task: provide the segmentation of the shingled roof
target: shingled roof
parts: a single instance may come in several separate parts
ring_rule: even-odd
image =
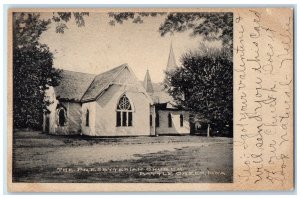
[[[54,88],[56,95],[56,96],[62,100],[75,101],[79,102],[81,99],[83,95],[92,82],[96,75],[84,73],[65,70],[62,70],[61,74],[62,78],[60,84]]]
[[[98,75],[90,74],[86,73],[76,72],[65,70],[63,70],[61,74],[62,78],[59,86],[55,87],[54,88],[56,95],[60,100],[71,101],[82,102],[86,102],[96,100],[99,95],[106,89],[107,89],[119,74],[126,68],[130,69],[127,64],[124,64],[105,72]],[[151,101],[151,97],[147,93],[145,89],[144,93],[145,92]],[[154,85],[158,91],[160,90],[158,85]]]
[[[95,77],[93,81],[89,87],[86,91],[81,100],[83,102],[88,101],[95,100],[99,94],[109,86],[109,85],[118,75],[118,74],[125,68],[129,66],[126,64],[124,64],[105,72],[100,74]]]

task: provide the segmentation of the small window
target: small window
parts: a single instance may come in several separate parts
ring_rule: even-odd
[[[86,113],[86,125],[88,128],[89,124],[89,110],[87,110]]]
[[[132,107],[129,100],[126,96],[127,95],[123,95],[120,99],[117,106],[116,117],[116,125],[117,127],[124,126],[132,126],[132,117],[133,119],[132,112]]]
[[[59,126],[65,126],[66,120],[65,109],[61,108],[62,109],[59,109],[58,115],[59,119],[58,122]]]
[[[155,123],[156,127],[159,127],[160,123],[159,125],[159,114],[157,112],[156,114],[155,121],[156,119]]]
[[[180,127],[183,127],[183,114],[180,114]]]
[[[150,113],[150,119],[149,117],[150,121],[150,127],[152,127],[152,115]]]
[[[170,113],[168,115],[168,127],[171,128],[172,126],[172,117]]]

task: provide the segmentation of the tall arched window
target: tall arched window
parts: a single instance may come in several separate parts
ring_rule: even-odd
[[[155,126],[158,127],[159,127],[160,123],[159,125],[159,115],[160,114],[156,113],[155,122]]]
[[[66,113],[64,108],[60,108],[58,111],[58,122],[59,126],[65,126],[66,122]]]
[[[89,110],[87,108],[86,115],[86,125],[88,128],[89,124]]]
[[[172,117],[170,112],[168,115],[168,127],[171,128],[172,126]]]
[[[180,127],[183,127],[183,114],[180,114]]]
[[[150,121],[150,127],[152,127],[152,115],[150,113],[150,119],[149,117]]]
[[[132,107],[129,100],[126,96],[127,95],[123,95],[120,99],[117,106],[116,117],[116,125],[117,127],[122,126],[132,126]]]

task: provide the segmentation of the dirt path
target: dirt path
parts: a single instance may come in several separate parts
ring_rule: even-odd
[[[199,147],[203,146],[207,146],[211,143],[172,143],[167,145],[158,143],[159,144],[145,144],[125,145],[119,146],[121,145],[108,146],[110,145],[98,145],[78,147],[67,148],[63,148],[59,149],[48,155],[48,158],[57,165],[62,166],[67,163],[76,165],[82,163],[87,165],[95,163],[100,163],[112,161],[121,161],[131,159],[140,159],[141,155],[161,152],[164,151],[174,151],[177,149],[181,149],[187,147],[192,147],[196,146]]]
[[[49,148],[45,147],[33,148],[29,149],[21,148],[15,149],[15,154],[20,158],[15,162],[17,167],[35,167],[39,166],[62,167],[66,165],[76,165],[80,164],[85,165],[89,165],[95,163],[101,163],[113,161],[120,161],[132,159],[139,159],[142,155],[170,151],[175,151],[176,149],[180,149],[188,147],[202,147],[210,145],[212,143],[227,143],[224,141],[217,142],[195,143],[194,142],[170,143],[167,144],[163,143],[141,144],[136,144],[130,145],[126,144],[110,145],[106,145],[96,144],[91,146],[63,147]]]

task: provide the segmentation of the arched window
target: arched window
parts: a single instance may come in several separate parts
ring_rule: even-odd
[[[132,107],[129,100],[126,96],[127,95],[123,95],[120,99],[117,106],[116,117],[116,125],[117,127],[122,126],[132,126]]]
[[[156,127],[159,127],[160,123],[159,125],[159,114],[157,112],[156,114],[155,121],[156,119],[155,123]]]
[[[150,119],[149,117],[150,121],[150,127],[152,127],[152,115],[150,113]]]
[[[89,124],[89,110],[87,110],[86,113],[86,125],[88,128]]]
[[[180,127],[183,127],[183,114],[180,114]]]
[[[58,122],[59,126],[65,126],[66,122],[66,113],[64,108],[60,108],[58,111]]]
[[[172,117],[170,113],[168,115],[168,127],[171,128],[172,126]]]

